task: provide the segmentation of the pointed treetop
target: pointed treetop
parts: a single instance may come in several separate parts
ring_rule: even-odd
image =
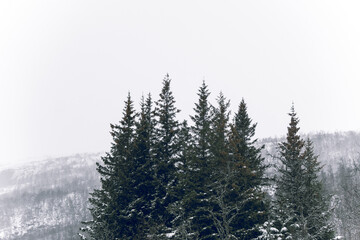
[[[202,82],[202,87],[208,86],[207,85],[205,79],[205,77]]]
[[[202,84],[200,88],[201,89],[207,89],[207,85],[204,79],[202,82]]]
[[[292,129],[296,134],[300,128],[297,127],[297,125],[299,122],[299,120],[297,116],[296,117],[297,113],[295,112],[294,103],[292,103],[291,109],[289,114],[288,114],[291,118],[290,124],[288,128],[288,130]]]
[[[209,89],[208,91],[208,86],[206,84],[204,79],[202,83],[202,84],[199,89],[197,94],[199,97],[199,103],[195,103],[196,107],[194,110],[196,111],[196,108],[200,108],[198,107],[203,105],[203,104],[207,106],[208,104],[208,103],[207,99],[210,94]]]
[[[121,128],[123,128],[123,131],[128,131],[130,135],[131,129],[134,125],[134,123],[136,115],[137,115],[133,106],[133,102],[131,98],[130,92],[128,92],[127,100],[125,102],[125,106],[123,112],[123,117],[121,121],[120,120]]]
[[[140,100],[140,105],[142,112],[145,112],[145,109],[152,105],[152,100],[151,93],[148,93],[147,96],[146,100],[144,94],[142,94],[141,101]]]
[[[170,87],[171,80],[168,73],[164,76],[163,81],[163,85],[160,95],[161,99],[163,97],[161,96],[168,92],[171,94]]]
[[[148,95],[146,101],[147,105],[151,105],[152,103],[152,97],[151,93],[148,93]]]
[[[244,100],[244,99],[243,97],[239,105],[238,110],[238,111],[235,118],[235,122],[240,120],[239,117],[241,117],[249,119],[247,111],[247,105]],[[251,119],[250,121],[249,125],[251,123]]]
[[[209,92],[208,89],[208,87],[205,81],[206,80],[203,80],[201,85],[199,89],[199,92],[200,92],[204,91]],[[199,93],[197,94],[199,95]]]
[[[124,115],[128,114],[132,114],[134,111],[133,107],[133,103],[130,92],[128,92],[127,98],[125,102]]]
[[[164,85],[165,83],[170,84],[171,80],[169,74],[170,73],[166,73],[165,77],[164,77],[163,81]]]
[[[282,143],[289,148],[293,148],[294,151],[297,152],[299,155],[305,143],[305,141],[301,139],[300,134],[299,136],[298,131],[301,129],[298,127],[299,119],[296,115],[297,115],[294,108],[294,104],[293,103],[289,114],[289,115],[291,118],[289,125],[287,128],[288,129],[287,136],[287,142]],[[296,147],[296,151],[295,150]]]
[[[292,104],[289,115],[292,116],[296,116],[295,107],[294,106],[294,102],[292,102]]]
[[[164,78],[163,81],[163,85],[160,95],[159,93],[160,99],[154,103],[158,106],[158,110],[162,111],[160,110],[162,109],[166,111],[170,111],[172,115],[181,111],[174,106],[175,102],[175,100],[172,92],[170,88],[171,79],[170,78],[168,73],[167,73]]]
[[[145,98],[143,92],[141,96],[140,103],[141,109],[143,109],[143,107],[145,104]]]
[[[164,94],[168,92],[170,94],[172,94],[170,90],[170,86],[171,80],[168,73],[167,73],[163,79],[163,85],[162,90],[160,94],[160,97]]]
[[[251,138],[255,135],[255,131],[257,124],[257,123],[252,124],[252,120],[249,116],[247,110],[247,105],[243,97],[238,108],[238,112],[235,114],[234,118],[234,122],[233,124],[236,130],[239,135],[245,142],[250,141]]]
[[[230,100],[227,100],[222,91],[220,91],[218,98],[217,96],[217,101],[219,105],[220,108],[225,107],[223,108],[228,108],[230,105]]]

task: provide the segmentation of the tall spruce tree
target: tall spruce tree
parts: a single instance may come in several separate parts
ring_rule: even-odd
[[[171,194],[176,185],[176,163],[178,160],[180,150],[179,137],[179,123],[176,119],[176,114],[181,111],[175,107],[175,100],[170,87],[171,80],[167,74],[163,80],[163,86],[160,95],[160,99],[156,103],[155,112],[156,121],[154,150],[155,172],[155,177],[157,184],[156,190],[155,207],[156,211],[154,215],[156,218],[157,223],[155,232],[157,232],[158,237],[163,235],[167,232],[172,231],[172,221],[174,217],[168,209],[170,204],[177,200],[175,194]]]
[[[207,211],[210,213],[211,221],[208,227],[208,235],[206,235],[204,239],[230,239],[226,229],[224,229],[224,221],[226,221],[226,217],[224,217],[228,210],[227,202],[224,201],[227,196],[226,188],[231,184],[229,176],[230,172],[227,172],[228,168],[228,156],[229,146],[228,142],[229,122],[229,117],[230,113],[229,110],[230,102],[225,97],[221,91],[217,99],[217,107],[212,108],[213,113],[211,125],[211,132],[210,136],[211,140],[211,144],[210,148],[212,156],[208,168],[212,169],[209,175],[211,181],[209,185],[210,190],[208,192],[205,199],[208,203]]]
[[[199,98],[197,103],[195,103],[195,107],[193,110],[195,111],[195,115],[191,116],[191,120],[192,120],[194,124],[191,128],[194,140],[193,144],[194,148],[194,153],[196,158],[199,162],[199,164],[203,164],[206,166],[208,163],[211,155],[210,148],[211,141],[210,138],[210,128],[212,117],[211,106],[208,100],[210,93],[207,86],[203,80],[202,86],[199,89],[198,94],[197,94]],[[200,168],[200,166],[197,167]]]
[[[236,144],[234,145],[236,152],[241,154],[241,161],[238,162],[239,165],[246,166],[247,169],[249,169],[249,179],[243,181],[251,188],[261,186],[264,182],[264,174],[266,167],[264,163],[264,159],[261,155],[261,151],[265,146],[257,147],[255,145],[258,139],[254,139],[257,123],[252,124],[252,119],[248,115],[247,106],[243,98],[234,117],[233,123],[231,127],[231,131],[230,138],[234,139]]]
[[[229,137],[229,157],[232,174],[234,177],[231,182],[232,185],[229,205],[233,205],[236,213],[233,220],[230,225],[235,236],[239,239],[253,239],[259,236],[260,232],[256,229],[263,224],[267,218],[268,212],[264,193],[261,188],[264,184],[264,172],[266,168],[264,163],[264,159],[261,155],[261,151],[264,146],[258,147],[255,146],[257,139],[253,139],[255,134],[256,124],[252,124],[252,119],[248,116],[246,102],[242,99],[232,125]]]
[[[145,101],[143,96],[141,103],[141,110],[139,118],[136,123],[136,127],[133,152],[133,168],[129,173],[131,180],[130,184],[132,196],[132,200],[129,204],[130,212],[129,211],[130,224],[127,228],[132,229],[129,239],[146,239],[149,234],[150,234],[149,227],[154,223],[153,216],[154,209],[152,203],[155,197],[154,192],[155,194],[156,183],[154,177],[154,161],[152,151],[153,150],[154,136],[153,130],[154,124],[154,118],[152,108],[152,101],[150,93]]]
[[[190,128],[187,123],[187,121],[183,121],[180,128],[179,135],[178,133],[179,139],[180,149],[179,156],[176,163],[175,162],[176,170],[175,176],[176,182],[174,187],[170,189],[170,195],[174,196],[174,201],[169,205],[168,210],[174,217],[171,224],[172,226],[172,232],[171,237],[172,239],[187,240],[193,240],[197,239],[192,227],[193,222],[189,215],[189,209],[187,199],[190,187],[189,186],[189,182],[191,182],[191,172],[189,171],[190,167],[191,151],[191,142],[192,137],[190,133]]]
[[[220,160],[216,169],[216,180],[213,186],[213,192],[212,201],[215,205],[211,213],[217,230],[217,238],[226,240],[235,239],[253,239],[260,235],[260,232],[256,229],[265,222],[267,211],[264,201],[264,194],[261,189],[265,167],[263,164],[263,159],[260,154],[262,147],[258,148],[254,146],[257,140],[253,139],[255,132],[256,124],[252,124],[252,120],[248,117],[247,108],[243,99],[239,106],[239,110],[235,115],[233,123],[230,125],[230,129],[226,143],[226,152],[222,155]]]
[[[286,141],[279,144],[279,152],[282,165],[279,169],[280,176],[277,181],[276,202],[276,207],[279,218],[278,228],[283,235],[283,239],[331,239],[333,234],[331,227],[327,223],[328,218],[327,207],[321,188],[321,183],[318,179],[318,175],[320,170],[319,165],[312,149],[312,144],[309,140],[307,143],[302,139],[298,133],[299,129],[298,125],[299,121],[297,117],[293,105],[289,114],[291,118]]]
[[[302,166],[304,162],[303,149],[305,142],[300,137],[298,133],[299,129],[298,124],[299,121],[297,117],[293,105],[289,114],[291,118],[288,130],[286,141],[279,144],[279,152],[282,165],[278,170],[280,175],[277,181],[277,187],[276,196],[278,213],[280,217],[280,224],[283,226],[279,226],[284,234],[284,237],[295,239],[299,233],[299,229],[298,228],[300,208],[302,208],[302,202],[300,198],[302,191],[304,190],[303,181],[304,170]]]
[[[304,202],[305,204],[300,218],[301,222],[303,222],[302,226],[303,235],[307,235],[309,237],[306,239],[319,239],[323,240],[328,239],[332,239],[334,236],[334,230],[332,225],[329,221],[331,216],[331,212],[329,208],[329,196],[327,196],[322,183],[319,178],[320,173],[322,168],[318,160],[318,156],[314,154],[313,144],[311,140],[307,139],[304,150],[304,159],[305,157],[304,168],[305,172],[304,179],[305,190],[303,196]]]
[[[129,227],[131,222],[128,217],[129,211],[128,206],[131,201],[131,180],[128,174],[132,169],[133,158],[132,154],[133,150],[135,120],[135,112],[133,107],[133,103],[129,93],[125,106],[122,119],[119,124],[115,125],[111,124],[111,134],[113,138],[111,149],[102,159],[103,163],[97,163],[97,170],[101,177],[101,185],[100,189],[95,189],[89,200],[91,206],[90,210],[93,220],[87,223],[83,230],[89,239],[129,239],[125,237],[131,235]]]
[[[198,101],[195,105],[194,111],[195,113],[191,118],[193,125],[191,128],[191,134],[192,138],[188,156],[189,159],[186,171],[187,173],[187,178],[186,193],[182,201],[186,212],[186,216],[188,224],[188,239],[204,239],[214,231],[210,226],[212,226],[212,219],[208,210],[209,206],[209,199],[212,168],[210,163],[213,159],[211,149],[211,129],[212,115],[211,106],[208,100],[210,93],[204,80],[198,91]]]
[[[217,99],[218,106],[213,109],[213,117],[211,127],[211,150],[214,157],[214,161],[213,162],[214,166],[226,165],[227,157],[227,151],[228,153],[227,146],[228,146],[227,137],[229,130],[229,117],[230,113],[229,111],[230,101],[226,99],[226,98],[221,91]]]

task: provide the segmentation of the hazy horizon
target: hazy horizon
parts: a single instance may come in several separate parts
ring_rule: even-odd
[[[289,118],[287,114],[293,101],[299,117],[301,132],[305,133],[314,132],[359,131],[360,113],[360,71],[360,30],[358,26],[360,19],[360,2],[327,0],[313,1],[227,1],[220,4],[210,1],[184,1],[180,2],[158,1],[119,2],[115,1],[36,1],[1,1],[0,6],[0,165],[49,156],[63,156],[79,153],[108,151],[111,140],[109,124],[120,120],[126,95],[130,90],[137,109],[142,94],[152,93],[154,101],[158,99],[164,75],[169,72],[177,107],[181,110],[178,119],[186,119],[192,114],[198,88],[205,79],[211,93],[210,99],[213,104],[220,91],[231,101],[231,111],[235,112],[242,97],[246,101],[250,117],[258,124],[256,134],[258,138],[281,136],[285,135]]]

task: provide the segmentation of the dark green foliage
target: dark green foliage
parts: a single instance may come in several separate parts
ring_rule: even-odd
[[[190,215],[191,204],[187,201],[189,194],[189,186],[192,180],[192,175],[190,171],[189,172],[190,166],[191,152],[191,144],[192,140],[189,127],[185,120],[181,125],[178,137],[180,146],[180,151],[179,155],[178,160],[175,165],[176,167],[176,171],[175,176],[176,182],[175,186],[167,190],[170,191],[170,195],[174,196],[174,200],[168,207],[168,211],[172,214],[173,218],[171,224],[171,230],[176,234],[172,237],[175,239],[196,239],[192,228],[192,219],[189,217]]]
[[[229,121],[229,101],[220,93],[216,108],[211,106],[208,100],[210,94],[204,81],[199,90],[199,100],[194,109],[195,115],[190,117],[194,123],[190,128],[185,120],[181,125],[176,119],[176,115],[179,111],[175,106],[175,101],[170,88],[171,79],[166,75],[163,81],[163,87],[153,112],[150,94],[146,100],[142,99],[141,110],[138,115],[134,112],[129,95],[120,125],[111,125],[113,140],[111,150],[103,159],[103,164],[98,164],[98,171],[101,176],[101,188],[95,190],[90,199],[93,220],[88,223],[85,231],[91,239],[208,239],[249,239],[257,236],[256,228],[262,221],[265,211],[260,187],[262,183],[263,167],[259,149],[254,147],[256,140],[252,140],[255,132],[256,124],[252,124],[247,114],[246,105],[243,100],[230,128]]]
[[[90,210],[93,218],[84,229],[90,239],[178,239],[193,240],[270,239],[291,237],[295,239],[330,239],[333,235],[332,229],[327,223],[329,217],[321,183],[318,179],[318,174],[321,168],[313,152],[312,143],[303,141],[298,134],[298,121],[293,107],[290,114],[291,118],[286,141],[279,145],[280,159],[282,166],[279,170],[280,176],[277,183],[276,202],[271,213],[263,189],[265,183],[264,174],[266,167],[261,153],[263,146],[256,146],[258,139],[254,139],[256,126],[248,115],[245,100],[241,101],[232,123],[229,123],[229,102],[221,92],[217,100],[217,107],[212,107],[208,100],[210,94],[204,81],[198,92],[199,99],[194,108],[195,113],[191,118],[193,125],[189,127],[186,121],[179,123],[176,116],[179,111],[175,106],[175,100],[170,87],[171,79],[166,74],[159,97],[154,110],[150,94],[147,99],[142,99],[140,112],[136,114],[129,94],[120,125],[111,125],[113,141],[111,149],[103,158],[103,164],[98,164],[97,169],[101,176],[101,188],[94,190],[89,200],[92,206]]]
[[[214,157],[214,161],[213,163],[215,167],[220,165],[225,166],[227,157],[227,146],[228,148],[227,136],[229,129],[229,116],[230,112],[228,110],[230,103],[225,97],[221,92],[217,99],[218,107],[213,109],[213,114],[211,134],[211,150]]]
[[[153,222],[152,214],[155,210],[151,203],[155,197],[155,190],[156,182],[154,178],[154,162],[152,157],[153,137],[153,127],[154,123],[151,98],[150,94],[146,101],[143,99],[141,105],[141,111],[138,121],[134,121],[136,115],[133,109],[132,102],[129,95],[126,105],[123,118],[119,125],[111,125],[112,129],[112,134],[114,141],[110,152],[103,159],[103,164],[98,164],[98,171],[101,176],[101,189],[96,189],[89,200],[92,206],[90,210],[94,220],[88,224],[88,232],[91,239],[144,239],[150,232],[149,227]]]
[[[155,195],[155,219],[157,226],[159,223],[164,227],[163,232],[171,231],[171,223],[174,217],[167,208],[174,202],[177,200],[174,194],[175,190],[177,181],[176,176],[177,169],[176,168],[176,164],[179,159],[180,148],[180,144],[178,136],[179,132],[179,124],[176,119],[176,115],[179,111],[175,106],[175,100],[170,87],[171,80],[167,74],[163,81],[163,87],[160,94],[160,99],[156,102],[155,115],[157,121],[155,128],[154,157],[156,186]]]
[[[249,179],[247,181],[243,180],[248,184],[248,187],[257,187],[263,185],[264,172],[266,168],[264,164],[264,159],[261,155],[261,151],[264,146],[259,147],[261,148],[254,147],[258,139],[254,139],[255,131],[257,124],[252,124],[252,121],[247,112],[247,107],[244,99],[241,100],[238,111],[235,116],[233,124],[231,128],[232,129],[230,138],[233,139],[233,148],[236,152],[241,153],[241,161],[243,166],[247,166]]]
[[[191,118],[194,124],[191,128],[192,138],[190,152],[188,159],[186,194],[182,202],[183,203],[186,214],[187,221],[190,229],[187,230],[187,234],[194,237],[196,236],[196,239],[208,239],[214,231],[212,221],[209,210],[210,204],[209,200],[210,194],[210,185],[212,180],[211,177],[213,170],[212,166],[213,154],[211,151],[211,133],[210,129],[212,120],[211,104],[207,101],[210,94],[204,81],[198,92],[199,99],[194,108],[195,114]]]
[[[295,234],[295,227],[298,220],[299,210],[302,206],[300,198],[303,189],[302,180],[304,174],[304,170],[302,167],[304,161],[302,151],[305,143],[300,137],[298,133],[299,129],[297,125],[299,121],[293,107],[292,107],[290,115],[291,119],[287,135],[287,141],[283,142],[279,145],[280,159],[283,166],[279,169],[280,177],[277,183],[277,188],[276,195],[279,213],[281,216],[281,223],[289,230],[289,234]]]
[[[306,142],[302,140],[298,133],[299,129],[297,125],[299,122],[293,106],[290,113],[291,120],[288,129],[287,138],[286,142],[282,142],[279,146],[280,159],[283,166],[279,170],[280,176],[277,182],[276,200],[278,213],[282,226],[287,231],[283,231],[285,237],[291,237],[294,239],[331,239],[334,235],[332,228],[328,224],[329,216],[327,202],[323,195],[322,184],[318,179],[318,175],[321,169],[316,157],[313,152],[312,144],[310,140]]]
[[[198,103],[195,103],[195,109],[194,107],[195,115],[191,117],[191,121],[192,120],[194,124],[191,128],[193,135],[193,145],[195,157],[201,162],[199,163],[207,164],[211,156],[210,147],[211,142],[210,137],[210,127],[212,119],[211,105],[208,100],[210,93],[207,86],[204,81],[199,90],[198,94],[199,98]]]
[[[211,160],[208,167],[212,170],[209,174],[210,181],[207,185],[209,189],[206,196],[206,201],[208,204],[206,211],[210,214],[210,221],[208,225],[208,238],[203,239],[227,239],[230,233],[227,225],[229,225],[228,216],[233,211],[232,206],[227,206],[228,190],[229,184],[231,184],[232,176],[228,176],[231,174],[228,170],[228,154],[229,146],[228,142],[229,122],[229,110],[230,103],[220,91],[220,93],[217,99],[217,107],[212,107],[212,115],[210,137],[210,142]]]
[[[154,195],[156,184],[154,177],[154,163],[152,155],[153,139],[153,128],[154,122],[153,117],[151,96],[149,95],[145,102],[142,98],[140,117],[136,124],[136,128],[133,153],[134,158],[133,161],[133,169],[129,170],[129,174],[131,179],[131,185],[132,200],[129,205],[130,207],[130,222],[132,230],[131,239],[144,239],[150,231],[146,228],[152,223],[152,214],[154,210],[153,206],[151,204],[155,196]]]
[[[318,157],[314,154],[313,143],[308,139],[305,144],[304,155],[305,159],[304,166],[305,171],[304,180],[305,189],[303,197],[304,201],[304,208],[303,213],[304,217],[304,221],[306,221],[306,228],[303,228],[304,231],[307,230],[309,235],[313,238],[309,239],[319,239],[323,240],[327,239],[331,239],[334,237],[334,233],[333,226],[329,222],[331,212],[329,210],[329,200],[325,193],[322,182],[319,179],[319,174],[322,168],[318,160],[317,161]]]
[[[215,206],[210,210],[217,232],[217,239],[253,239],[260,235],[258,227],[264,223],[267,216],[267,206],[264,199],[264,194],[261,189],[265,167],[263,164],[263,159],[260,154],[261,148],[256,148],[254,145],[257,141],[252,139],[255,133],[256,124],[253,124],[247,113],[247,109],[244,100],[240,103],[239,109],[234,118],[229,131],[227,125],[228,118],[227,111],[228,103],[221,94],[218,100],[220,107],[216,110],[215,127],[220,136],[227,136],[223,138],[218,137],[216,143],[213,147],[218,147],[217,151],[214,151],[217,164],[214,174],[215,180],[212,185],[212,196],[211,201]]]
[[[101,177],[101,188],[94,190],[89,200],[92,206],[90,209],[93,219],[84,230],[88,233],[91,239],[113,239],[131,235],[131,229],[127,227],[130,222],[128,215],[130,210],[129,205],[132,199],[131,184],[131,179],[128,173],[133,169],[132,162],[133,164],[133,148],[135,121],[135,114],[132,101],[129,93],[122,119],[119,125],[111,125],[113,141],[110,152],[102,158],[103,164],[97,163],[97,170]]]
[[[240,239],[252,239],[260,235],[257,229],[258,226],[263,224],[267,218],[267,207],[265,201],[264,194],[260,187],[264,185],[264,172],[266,168],[264,164],[264,158],[261,157],[261,151],[263,146],[259,148],[255,147],[256,139],[253,140],[255,133],[256,124],[252,124],[252,120],[248,116],[246,103],[242,100],[239,106],[238,112],[235,115],[233,124],[231,126],[231,130],[229,138],[229,147],[230,163],[233,167],[233,171],[234,179],[231,181],[233,189],[231,200],[233,204],[237,204],[237,215],[231,225],[235,235]]]

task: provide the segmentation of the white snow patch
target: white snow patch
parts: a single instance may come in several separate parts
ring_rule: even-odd
[[[176,234],[175,230],[174,232],[168,233],[167,232],[166,237],[170,238],[174,236]]]

